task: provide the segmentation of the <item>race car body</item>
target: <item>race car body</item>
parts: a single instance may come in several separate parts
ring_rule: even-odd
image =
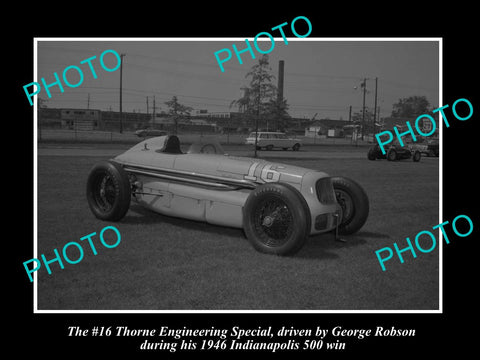
[[[193,143],[189,151],[184,154],[177,136],[162,136],[143,141],[110,161],[97,164],[91,171],[87,184],[87,197],[91,210],[98,218],[113,221],[121,220],[128,210],[131,199],[150,210],[167,215],[244,229],[247,236],[257,250],[281,255],[292,254],[302,247],[308,235],[321,233],[337,229],[342,233],[350,233],[358,230],[366,220],[368,213],[368,198],[358,184],[346,178],[332,178],[326,173],[295,166],[275,163],[255,158],[228,156],[217,142]]]

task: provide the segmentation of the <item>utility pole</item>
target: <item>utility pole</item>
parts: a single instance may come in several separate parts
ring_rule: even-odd
[[[120,70],[120,100],[119,98],[120,103],[119,107],[120,123],[120,128],[119,132],[121,133],[123,132],[122,113],[122,88],[123,62],[123,58],[125,55],[126,54],[121,54],[120,57],[121,57]]]
[[[277,100],[278,106],[280,106],[283,100],[284,86],[284,60],[280,60],[279,63],[278,78],[278,82],[277,91],[278,89],[277,96]],[[274,131],[278,131],[279,128],[278,123],[279,119],[277,117],[275,120],[275,127]],[[282,120],[282,125],[283,123],[283,118]]]
[[[257,102],[257,106],[255,120],[255,145],[254,143],[255,148],[254,153],[254,157],[257,158],[257,152],[258,134],[258,125],[260,113],[260,93],[259,91]]]
[[[277,85],[278,91],[277,95],[278,97],[278,101],[279,101],[283,100],[284,82],[284,60],[280,60],[279,62],[278,79],[278,87]]]
[[[362,141],[364,140],[365,126],[365,105],[366,87],[366,82],[367,78],[364,78],[364,80],[362,84],[363,90],[363,100],[362,119]]]
[[[155,99],[155,95],[153,95],[153,110],[152,121],[152,125],[156,124],[155,123],[155,114],[156,110]]]
[[[375,93],[374,110],[373,127],[373,134],[375,135],[376,133],[375,126],[377,118],[377,91],[378,83],[378,79],[376,76],[375,81]]]
[[[380,111],[381,109],[379,105],[378,107],[378,112],[377,116],[379,121],[379,128],[381,126],[380,123]]]

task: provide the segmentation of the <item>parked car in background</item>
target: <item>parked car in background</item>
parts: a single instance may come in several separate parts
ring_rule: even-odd
[[[255,145],[255,139],[257,133],[257,143],[256,141],[257,150],[261,150],[263,148],[270,151],[276,148],[280,148],[284,150],[292,149],[294,151],[298,151],[302,144],[301,140],[287,136],[284,132],[263,132],[251,132],[246,139],[246,144],[251,145]]]
[[[137,135],[139,137],[152,137],[163,136],[167,135],[167,132],[166,131],[150,128],[146,128],[144,129],[140,129],[136,131],[135,130],[135,135]]]
[[[379,145],[377,144],[370,148],[367,154],[367,158],[370,160],[382,159],[386,159],[390,161],[393,161],[405,159],[411,159],[415,162],[420,161],[421,157],[421,152],[417,149],[415,149],[412,145],[406,144],[402,147],[396,138],[393,142],[388,144],[384,146],[385,154],[383,154],[381,150]]]
[[[417,138],[417,142],[414,144],[412,144],[412,148],[419,151],[426,156],[437,157],[439,156],[439,142],[438,138],[428,139],[421,138]]]

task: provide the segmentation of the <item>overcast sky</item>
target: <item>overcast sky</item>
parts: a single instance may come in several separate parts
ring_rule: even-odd
[[[123,111],[147,112],[147,96],[151,114],[154,95],[157,111],[166,110],[164,102],[176,95],[181,103],[197,109],[206,109],[210,112],[237,111],[229,107],[230,103],[241,96],[241,87],[249,84],[245,75],[261,56],[255,49],[250,38],[257,59],[252,59],[249,52],[241,54],[243,64],[239,64],[234,54],[231,60],[223,64],[226,72],[221,72],[214,55],[216,51],[236,45],[239,50],[246,47],[244,40],[236,38],[227,40],[216,40],[210,39],[183,41],[179,39],[159,39],[155,41],[122,40],[96,41],[89,39],[78,41],[64,39],[60,41],[38,39],[37,66],[37,83],[43,76],[47,84],[54,82],[54,71],[61,79],[64,68],[71,65],[79,66],[83,71],[84,79],[80,86],[72,89],[64,84],[64,92],[60,93],[57,86],[51,87],[52,99],[42,90],[38,97],[48,100],[47,106],[51,108],[85,108],[118,111],[120,69],[110,73],[102,69],[99,62],[100,54],[108,48],[125,55],[123,63]],[[416,95],[426,96],[433,108],[439,107],[439,40],[418,41],[413,39],[398,41],[391,39],[379,41],[365,40],[345,41],[310,38],[301,39],[289,38],[287,46],[281,38],[275,38],[275,46],[269,54],[270,62],[276,85],[279,59],[285,61],[284,95],[289,105],[289,112],[291,116],[311,118],[317,112],[317,118],[348,119],[349,106],[353,106],[353,112],[361,110],[363,97],[360,85],[365,76],[367,80],[366,106],[373,110],[374,102],[375,78],[378,77],[378,104],[381,116],[389,116],[394,103],[400,98]],[[92,62],[98,78],[94,79],[87,65],[79,62],[93,56],[98,56]],[[107,66],[113,67],[116,62],[113,54],[106,54],[105,59]],[[72,83],[79,81],[75,70],[68,70],[68,80]],[[267,49],[271,46],[267,38],[268,43],[259,43],[260,48]]]

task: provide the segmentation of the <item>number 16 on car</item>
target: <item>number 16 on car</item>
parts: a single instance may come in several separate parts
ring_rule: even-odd
[[[280,173],[275,170],[279,169],[283,169],[286,167],[279,165],[275,166],[272,164],[267,164],[261,168],[261,172],[260,179],[266,182],[278,182],[280,177]],[[244,176],[244,180],[258,181],[258,177],[254,175],[256,171],[260,164],[261,163],[255,162],[249,167],[248,174]],[[273,166],[276,169],[272,169]]]

